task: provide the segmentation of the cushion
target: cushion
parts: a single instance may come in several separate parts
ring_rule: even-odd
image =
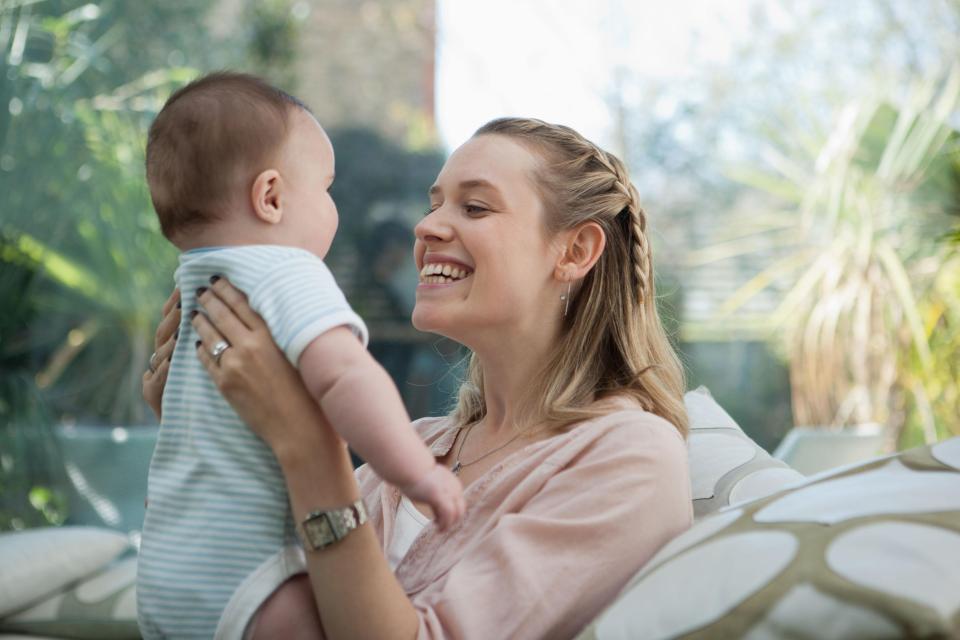
[[[0,630],[59,637],[98,640],[107,640],[140,637],[137,621],[135,584],[136,580],[136,556],[131,556],[116,562],[90,577],[83,580],[27,609],[0,621]]]
[[[688,440],[690,470],[695,518],[698,519],[733,503],[760,498],[786,487],[804,480],[804,476],[770,455],[748,436],[743,431],[723,408],[719,406],[704,386],[685,394],[684,401],[689,416],[690,428]]]
[[[630,582],[616,601],[583,632],[580,639],[659,638],[769,638],[812,639],[930,637],[960,637],[960,436],[944,442],[823,474],[771,496],[727,508],[704,519],[666,545]]]
[[[0,534],[0,619],[60,590],[66,585],[86,577],[100,569],[131,547],[127,536],[110,530],[90,527],[63,527],[35,529]]]

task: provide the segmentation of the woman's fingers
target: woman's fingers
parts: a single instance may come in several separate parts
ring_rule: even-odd
[[[161,418],[161,410],[163,390],[169,373],[170,365],[169,359],[165,359],[160,362],[155,371],[148,370],[143,373],[142,390],[143,397],[146,402],[154,412],[159,421]]]
[[[171,294],[165,302],[162,308],[162,315],[167,316],[175,307],[180,301],[180,293],[179,288],[175,288]]]
[[[266,327],[262,319],[249,305],[246,295],[235,287],[225,278],[216,277],[211,279],[211,287],[216,295],[237,317],[248,329],[255,330]]]
[[[159,351],[160,346],[168,342],[171,337],[175,334],[179,327],[181,318],[181,309],[175,305],[179,300],[179,293],[176,289],[173,295],[168,299],[164,306],[163,317],[157,328],[155,335],[155,349]],[[167,304],[174,300],[173,304]]]
[[[198,314],[192,319],[192,324],[200,338],[195,344],[198,358],[215,383],[223,392],[221,379],[223,371],[220,365],[220,360],[214,357],[211,351],[220,341],[225,339],[211,322],[202,314]],[[220,353],[221,358],[225,356],[225,352]]]
[[[158,347],[153,358],[153,364],[155,368],[159,367],[160,363],[169,361],[170,360],[175,349],[178,336],[178,331],[169,337],[160,347]]]
[[[245,335],[250,334],[251,328],[239,319],[232,311],[216,293],[208,289],[197,299],[205,310],[205,314],[200,314],[192,320],[194,326],[198,326],[197,318],[204,317],[208,325],[212,323],[216,330],[231,344],[239,343]],[[205,337],[201,335],[201,340],[208,341]]]
[[[160,420],[161,414],[161,403],[163,392],[168,376],[172,355],[176,345],[181,317],[180,298],[180,292],[175,288],[164,304],[162,310],[163,317],[158,325],[155,335],[155,352],[151,356],[150,361],[142,379],[142,393],[145,400]]]
[[[211,322],[204,314],[196,314],[193,318],[191,322],[200,339],[202,351],[206,352],[209,356],[209,351],[222,340],[230,341],[230,337],[225,337]]]
[[[197,345],[197,355],[201,363],[211,376],[218,388],[221,384],[219,379],[221,371],[219,365],[210,354],[208,350],[215,343],[199,342]]]

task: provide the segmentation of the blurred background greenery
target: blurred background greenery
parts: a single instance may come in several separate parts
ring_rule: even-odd
[[[663,314],[687,365],[692,387],[704,383],[750,435],[769,450],[796,424],[828,428],[876,421],[884,426],[891,445],[903,447],[960,433],[960,136],[960,3],[881,0],[870,3],[753,1],[750,38],[724,63],[703,63],[684,79],[652,79],[633,72],[627,52],[616,62],[606,100],[617,127],[609,144],[627,159],[652,216]],[[176,253],[160,235],[142,176],[145,131],[169,92],[204,71],[228,67],[258,72],[307,99],[331,134],[339,164],[333,194],[341,212],[341,229],[328,260],[351,301],[371,325],[371,352],[392,372],[413,417],[442,412],[457,382],[461,350],[435,336],[419,334],[408,325],[416,276],[409,257],[413,226],[424,208],[424,194],[446,157],[437,133],[433,88],[437,38],[437,6],[433,0],[342,1],[244,0],[153,2],[38,0],[0,0],[0,530],[64,520],[64,454],[55,430],[67,425],[134,428],[154,422],[138,393],[160,307],[170,290]],[[628,24],[609,35],[614,40],[632,38]]]

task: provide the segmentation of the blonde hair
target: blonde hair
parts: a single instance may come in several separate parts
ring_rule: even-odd
[[[688,421],[683,399],[685,384],[682,366],[668,339],[657,312],[651,251],[646,233],[646,217],[625,167],[618,158],[594,145],[571,128],[534,119],[504,118],[488,122],[473,135],[504,135],[524,145],[542,160],[533,178],[545,204],[548,231],[553,233],[591,221],[602,226],[607,243],[600,258],[572,295],[558,345],[530,392],[526,424],[536,422],[554,431],[610,411],[593,405],[596,399],[614,396],[631,396],[644,409],[669,421],[686,437]],[[457,425],[477,423],[486,413],[481,363],[473,353],[452,417]]]

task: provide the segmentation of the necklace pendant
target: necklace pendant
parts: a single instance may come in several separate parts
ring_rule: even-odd
[[[462,465],[459,460],[458,460],[452,468],[451,470],[454,475],[458,475],[462,467]]]

